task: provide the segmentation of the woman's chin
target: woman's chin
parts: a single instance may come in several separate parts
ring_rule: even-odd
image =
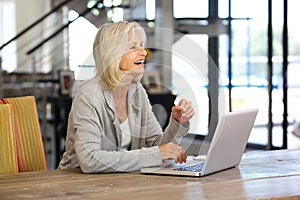
[[[135,77],[140,75],[144,73],[145,71],[143,66],[139,67],[136,67],[130,70],[129,73],[130,75],[135,76]]]
[[[140,68],[134,68],[134,69],[129,71],[123,75],[123,76],[119,81],[119,82],[118,86],[123,86],[127,85],[131,83],[136,83],[140,81],[141,80],[144,73],[144,68],[142,67],[138,67]]]

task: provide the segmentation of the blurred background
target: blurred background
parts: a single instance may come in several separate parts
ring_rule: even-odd
[[[145,28],[147,36],[146,46],[148,53],[143,82],[162,128],[165,128],[175,98],[190,98],[197,112],[186,140],[201,141],[212,134],[220,116],[226,112],[248,108],[258,107],[259,111],[254,128],[249,138],[248,147],[252,149],[268,150],[294,148],[300,148],[300,139],[293,133],[300,121],[300,43],[298,25],[300,1],[296,0],[181,0],[98,0],[0,0],[0,97],[10,97],[32,95],[36,98],[47,159],[49,168],[55,168],[64,150],[67,120],[73,97],[81,82],[94,76],[94,64],[92,56],[92,45],[98,27],[107,22],[116,22],[122,20],[137,21]],[[189,142],[190,153],[199,151],[199,146],[192,146]]]

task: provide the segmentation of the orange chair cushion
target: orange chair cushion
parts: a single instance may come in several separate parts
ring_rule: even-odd
[[[14,123],[12,105],[7,104],[5,105],[0,105],[0,174],[13,173],[17,173],[18,171],[18,166],[16,152],[16,146],[14,130]]]
[[[15,128],[15,135],[17,150],[17,154],[18,166],[19,172],[23,172],[41,170],[45,170],[47,169],[43,143],[40,128],[37,111],[36,104],[34,96],[25,96],[27,97],[4,98],[0,99],[0,103],[8,104],[12,105],[13,110],[14,114]]]

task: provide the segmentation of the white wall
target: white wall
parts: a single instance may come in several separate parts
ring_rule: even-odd
[[[18,33],[22,31],[41,17],[51,9],[51,0],[14,0],[16,9],[16,32]],[[33,29],[23,36],[17,42],[18,55],[17,56],[18,68],[23,68],[19,71],[31,71],[32,66],[30,58],[25,53],[35,44],[40,41],[44,34],[44,27],[45,26],[41,25]]]
[[[50,11],[51,1],[52,0],[14,0],[16,5],[16,22],[17,32],[21,31],[22,30],[31,24],[46,13],[46,12]]]

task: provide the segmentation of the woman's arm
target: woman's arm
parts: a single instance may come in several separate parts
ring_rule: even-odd
[[[143,103],[144,101],[144,106],[145,114],[147,117],[147,126],[146,124],[147,130],[147,142],[148,146],[156,146],[172,142],[176,143],[176,139],[177,139],[185,135],[189,129],[189,121],[187,120],[182,123],[181,123],[174,118],[172,113],[170,117],[169,123],[164,132],[163,132],[161,127],[152,111],[152,107],[148,98],[147,92],[143,89],[142,88],[141,97]]]

